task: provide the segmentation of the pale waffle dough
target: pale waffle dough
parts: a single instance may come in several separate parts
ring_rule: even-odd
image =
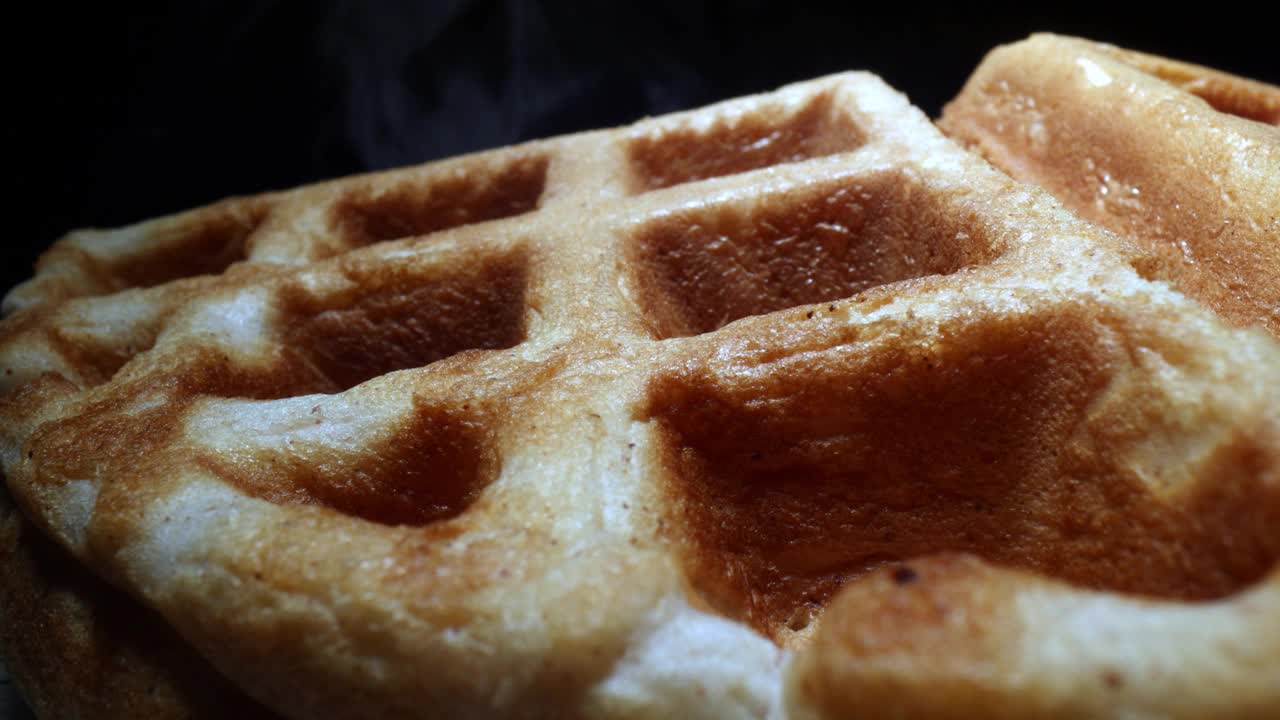
[[[36,278],[11,293],[0,334],[0,455],[10,491],[38,529],[177,630],[182,666],[223,677],[272,712],[296,718],[507,717],[1266,717],[1280,704],[1280,496],[1280,344],[1260,328],[1237,328],[1163,282],[1143,278],[1153,254],[1073,216],[1041,190],[1015,182],[939,134],[922,114],[873,76],[854,72],[638,124],[212,206],[117,231],[73,233],[43,258]],[[4,614],[5,650],[21,683],[25,665],[103,661],[25,637]],[[131,673],[165,662],[140,652]]]

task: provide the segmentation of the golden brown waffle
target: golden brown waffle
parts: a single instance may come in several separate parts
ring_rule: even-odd
[[[1195,66],[1075,38],[1036,34],[1027,40],[992,51],[969,80],[963,92],[947,106],[940,124],[949,135],[971,146],[1014,177],[1044,187],[1075,213],[1141,245],[1151,256],[1139,270],[1148,278],[1161,280],[1211,308],[1229,322],[1239,325],[1259,324],[1280,338],[1280,88]]]
[[[180,640],[161,618],[86,571],[69,555],[29,525],[13,506],[7,492],[0,489],[0,644],[31,708],[42,718],[143,718],[160,720],[237,718],[252,720],[274,716],[245,697]]]
[[[49,252],[34,280],[11,293],[0,334],[0,456],[10,489],[33,523],[85,565],[160,614],[197,654],[258,703],[290,717],[568,717],[1077,716],[1264,717],[1280,700],[1268,673],[1280,659],[1280,344],[1259,329],[1240,329],[1140,271],[1152,255],[1074,217],[1037,189],[1014,182],[942,137],[916,109],[870,74],[846,74],[639,124],[213,206],[115,232],[74,234]]]

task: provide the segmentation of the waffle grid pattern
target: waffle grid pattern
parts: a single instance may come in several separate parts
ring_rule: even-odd
[[[918,703],[998,698],[1014,711],[1082,710],[1113,702],[1148,711],[1184,676],[1113,670],[1131,643],[1155,643],[1149,626],[1116,627],[1067,674],[1037,648],[1071,640],[1070,621],[1103,606],[1115,617],[1163,617],[1169,645],[1197,634],[1242,646],[1242,662],[1276,662],[1280,649],[1242,619],[1250,606],[1276,618],[1277,492],[1280,349],[1263,331],[1230,329],[1207,310],[1137,273],[1144,254],[1071,216],[1038,191],[1012,182],[943,138],[922,115],[871,75],[846,74],[635,125],[224,203],[120,230],[73,233],[42,259],[37,276],[5,298],[3,464],[16,498],[45,533],[152,608],[249,696],[285,715],[330,717],[513,714],[773,716],[838,711],[850,686],[861,703],[930,686]],[[1022,680],[980,682],[964,677],[962,637],[976,627],[1055,614],[1061,620],[1005,635],[995,657],[1026,670]],[[1250,712],[1278,699],[1246,678],[1237,697]],[[872,628],[857,625],[875,606],[887,622]],[[976,614],[958,626],[944,604]],[[1068,506],[1098,509],[1086,518],[1063,516]],[[1220,710],[1212,691],[1192,711]]]

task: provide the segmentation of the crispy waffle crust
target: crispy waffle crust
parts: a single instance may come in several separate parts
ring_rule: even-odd
[[[247,698],[183,643],[161,618],[84,570],[72,557],[25,522],[4,491],[0,491],[0,634],[0,643],[29,704],[40,718],[141,718],[164,720],[239,718],[256,720],[276,717]]]
[[[1280,147],[1280,89],[1204,68],[1079,39],[1038,34],[1025,41],[993,50],[971,77],[962,93],[946,107],[940,126],[951,136],[976,150],[1017,179],[1042,186],[1080,216],[1105,227],[1141,246],[1151,256],[1138,268],[1146,278],[1165,281],[1235,325],[1259,324],[1280,338]]]
[[[0,456],[11,493],[32,524],[62,547],[49,562],[88,568],[127,595],[126,613],[158,613],[178,634],[173,663],[234,686],[267,711],[298,718],[438,717],[1265,716],[1280,703],[1272,672],[1280,660],[1280,344],[1219,304],[1197,302],[1150,275],[1160,253],[1085,222],[955,145],[874,75],[846,74],[635,125],[221,204],[115,231],[73,233],[42,258],[36,278],[10,293],[0,336]],[[61,662],[105,663],[98,650],[24,642],[26,615],[5,613],[5,651],[29,693]],[[5,540],[9,577],[36,577],[21,540]],[[165,684],[165,660],[137,653]],[[76,602],[97,603],[97,590],[80,584]],[[1263,127],[1258,142],[1276,149],[1275,131]]]

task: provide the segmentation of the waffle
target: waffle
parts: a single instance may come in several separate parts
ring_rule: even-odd
[[[1259,324],[1280,338],[1280,151],[1275,140],[1280,124],[1280,89],[1209,69],[1075,38],[1038,34],[1024,41],[992,51],[968,81],[962,93],[946,107],[940,125],[949,135],[972,147],[1015,178],[1044,187],[1074,212],[1142,246],[1152,256],[1140,269],[1147,278],[1163,280],[1237,325]]]
[[[91,568],[140,622],[172,626],[176,648],[134,653],[120,673],[135,679],[171,662],[184,673],[151,712],[209,712],[180,691],[203,673],[229,706],[292,717],[597,717],[1074,716],[1265,717],[1280,701],[1268,668],[1280,664],[1280,343],[1147,275],[1157,253],[1074,216],[1040,189],[1014,181],[941,135],[918,110],[872,75],[853,72],[638,124],[210,206],[120,230],[71,234],[42,258],[35,278],[9,294],[0,339],[0,462],[22,516],[6,509],[10,606],[40,591],[22,534],[51,537],[61,549],[47,562]],[[0,632],[23,686],[61,663],[101,663],[100,650],[40,640],[6,611]]]

